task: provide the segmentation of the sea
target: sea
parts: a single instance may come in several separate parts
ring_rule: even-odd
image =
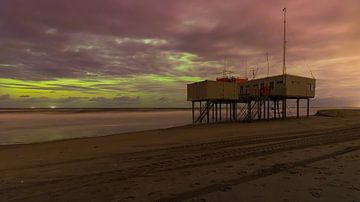
[[[192,114],[190,109],[0,109],[0,145],[23,144],[46,142],[60,140],[89,137],[102,136],[125,133],[182,126],[192,124]],[[288,109],[289,116],[293,116],[297,113],[295,108]],[[311,115],[324,108],[310,108]],[[306,109],[301,107],[300,114],[306,115]]]

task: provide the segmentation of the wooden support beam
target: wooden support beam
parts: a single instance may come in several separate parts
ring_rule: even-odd
[[[215,110],[216,122],[218,122],[218,104],[219,103],[215,102]]]
[[[233,118],[235,122],[237,119],[237,103],[236,102],[232,105],[234,105],[233,110]]]
[[[229,103],[229,120],[230,122],[232,120],[231,115],[232,117],[232,112],[231,114],[232,108],[231,103]]]
[[[278,114],[278,117],[281,118],[280,112],[280,108],[279,103],[280,100],[277,100],[277,108],[278,112],[277,110]]]
[[[225,104],[226,109],[225,116],[225,120],[228,120],[228,103]]]
[[[235,102],[234,105],[234,121],[238,120],[237,119],[237,102]]]
[[[309,117],[309,111],[310,103],[310,99],[308,97],[307,102],[307,117]]]
[[[215,108],[214,103],[213,101],[212,114],[212,122],[214,122],[214,106]]]
[[[282,118],[285,119],[286,119],[286,99],[283,99],[282,102]]]
[[[209,101],[206,101],[206,111],[207,115],[206,113],[207,119],[207,123],[209,123],[209,115],[210,105]]]
[[[263,119],[266,119],[266,101],[264,98],[263,103]]]
[[[257,103],[257,115],[259,120],[261,120],[261,101],[256,101]]]
[[[195,101],[192,101],[192,119],[193,125],[195,122],[195,118],[194,107]]]
[[[297,99],[297,119],[299,119],[299,99]]]
[[[270,118],[270,99],[268,99],[267,102],[267,120],[271,119]]]
[[[199,101],[199,117],[201,115],[202,109],[202,103],[203,102]],[[201,121],[200,120],[200,122],[201,122]]]
[[[251,106],[251,101],[249,101],[248,104],[248,121],[251,121],[252,120],[252,116],[251,109],[252,111]]]
[[[277,104],[276,106],[276,100],[273,101],[274,105],[274,109],[273,107],[274,111],[274,119],[276,119],[276,108]]]
[[[221,107],[222,103],[220,101],[219,106],[219,118],[221,122],[222,118],[222,114],[221,109],[222,105]]]

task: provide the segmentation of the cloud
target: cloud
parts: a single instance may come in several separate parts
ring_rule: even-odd
[[[165,73],[171,70],[171,65],[162,56],[165,51],[188,52],[197,55],[204,61],[218,60],[228,55],[236,60],[246,57],[255,62],[264,57],[264,52],[270,50],[275,63],[280,63],[282,32],[281,6],[288,6],[289,26],[289,57],[298,60],[302,57],[312,59],[320,56],[333,55],[349,41],[349,36],[353,39],[357,30],[351,19],[356,11],[353,7],[360,6],[356,0],[345,3],[337,1],[326,1],[327,6],[323,6],[324,1],[313,2],[308,0],[297,2],[279,0],[270,2],[258,1],[198,1],[194,2],[183,0],[171,3],[165,0],[149,1],[110,0],[105,2],[95,0],[74,2],[69,0],[48,2],[44,0],[37,0],[29,2],[18,0],[3,0],[0,10],[2,33],[2,44],[1,59],[3,75],[13,78],[34,79],[45,79],[57,77],[81,77],[89,73],[124,76],[145,73]],[[329,45],[329,41],[336,41],[337,46]]]
[[[139,104],[140,100],[140,97],[139,96],[135,97],[121,96],[119,97],[114,97],[113,100],[115,103],[122,104]]]
[[[6,100],[6,101],[10,99],[10,95],[8,94],[4,95],[0,95],[0,101],[2,101]]]
[[[123,96],[118,96],[116,97],[111,98],[101,97],[95,97],[88,100],[94,102],[95,102],[98,104],[102,104],[103,106],[112,107],[126,107],[139,105],[141,101],[139,96],[135,97]]]
[[[66,97],[68,98],[63,98],[58,100],[59,103],[71,103],[80,101],[88,99],[88,97]]]
[[[223,68],[222,61],[226,55],[231,64],[226,68],[244,76],[246,59],[248,68],[259,68],[259,76],[265,76],[265,51],[270,53],[271,74],[281,73],[282,51],[282,7],[288,7],[287,51],[288,72],[309,76],[310,69],[317,76],[319,83],[318,95],[323,97],[341,90],[344,98],[352,93],[353,87],[360,83],[356,72],[360,64],[359,51],[360,42],[359,33],[360,16],[357,10],[360,6],[360,2],[355,0],[343,2],[335,0],[320,0],[315,2],[310,0],[295,1],[279,0],[272,1],[248,0],[201,0],[197,1],[183,0],[172,1],[164,0],[109,0],[105,1],[95,0],[80,1],[60,0],[51,1],[45,0],[1,0],[0,12],[0,78],[11,78],[24,81],[49,81],[68,78],[81,80],[94,84],[86,86],[68,83],[41,86],[22,84],[0,84],[0,88],[10,88],[24,90],[40,91],[51,90],[57,92],[84,92],[94,95],[92,102],[113,104],[117,101],[126,105],[126,98],[105,96],[101,93],[114,91],[134,93],[127,96],[135,99],[138,92],[145,94],[157,93],[173,99],[179,99],[179,93],[173,98],[172,92],[184,92],[185,82],[175,80],[180,77],[198,77],[206,79],[214,79]],[[137,78],[146,75],[155,75],[174,78],[172,82],[141,81],[123,85],[104,83],[98,78]],[[86,102],[85,98],[71,102]],[[144,102],[132,100],[130,102],[139,104]],[[88,80],[99,80],[98,84]],[[350,79],[355,84],[347,84]],[[68,99],[65,93],[63,100]]]

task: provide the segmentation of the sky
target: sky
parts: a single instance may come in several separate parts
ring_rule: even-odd
[[[317,78],[316,97],[311,105],[321,107],[360,107],[360,1],[356,0],[295,0],[291,1],[279,0],[266,1],[260,0],[102,0],[0,0],[0,108],[15,107],[185,107],[190,106],[186,99],[186,84],[206,79],[214,80],[224,68],[224,58],[227,58],[226,69],[234,72],[235,76],[250,76],[250,69],[257,69],[257,77],[267,76],[266,54],[268,51],[271,76],[282,73],[283,8],[287,7],[287,73],[312,77]]]

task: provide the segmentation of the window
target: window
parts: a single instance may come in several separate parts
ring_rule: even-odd
[[[270,90],[274,89],[274,82],[270,82],[269,86]]]
[[[313,91],[315,90],[315,86],[313,84],[309,83],[307,85],[308,90],[312,92]]]
[[[281,81],[277,81],[276,84],[282,84],[283,83],[282,79]]]

